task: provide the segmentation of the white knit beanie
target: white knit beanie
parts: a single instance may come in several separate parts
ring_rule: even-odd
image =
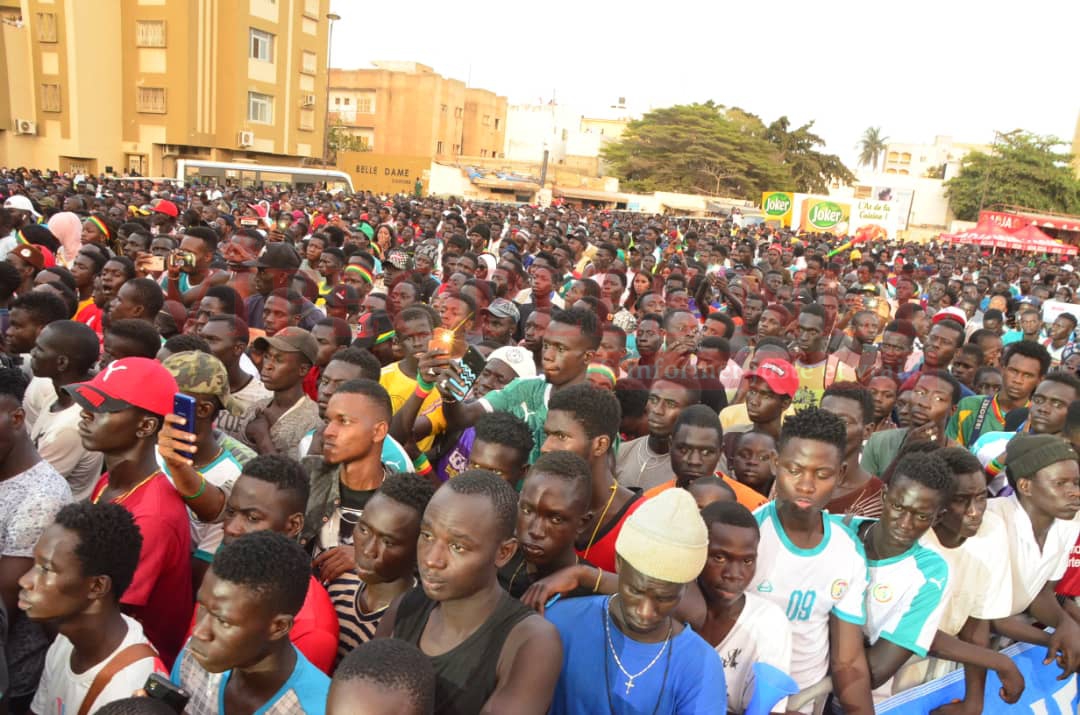
[[[624,523],[615,545],[616,553],[631,566],[648,577],[671,583],[689,583],[698,577],[705,564],[708,551],[708,531],[693,497],[684,489],[670,488],[649,499],[630,515]]]

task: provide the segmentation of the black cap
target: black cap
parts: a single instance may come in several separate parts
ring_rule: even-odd
[[[368,349],[394,338],[395,332],[393,320],[385,310],[376,310],[361,316],[357,326],[356,337],[352,346]]]
[[[266,246],[264,251],[254,263],[255,267],[269,269],[296,270],[300,268],[301,258],[293,246],[287,243],[271,243]]]

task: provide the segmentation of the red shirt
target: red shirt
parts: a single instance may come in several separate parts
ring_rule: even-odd
[[[735,493],[737,502],[751,511],[767,503],[768,499],[753,489],[722,473],[718,472],[716,476],[720,477]],[[643,498],[648,499],[656,496],[664,491],[675,487],[677,481],[673,479],[644,492]]]
[[[305,376],[302,382],[302,390],[313,400],[318,402],[318,387],[321,374],[322,368],[318,366],[313,366]]]
[[[294,624],[290,632],[290,641],[315,666],[328,675],[331,674],[337,653],[339,629],[339,622],[328,593],[318,580],[311,576],[306,596],[301,609],[294,618]],[[198,609],[196,604],[188,631],[189,638],[196,622]]]
[[[113,500],[131,513],[142,535],[143,541],[139,561],[131,584],[123,594],[121,601],[128,613],[140,621],[147,637],[158,651],[163,662],[170,668],[184,642],[186,630],[184,626],[193,602],[192,587],[190,525],[187,508],[164,474],[159,472],[130,492]],[[91,501],[96,502],[108,484],[107,472],[92,491]]]
[[[73,319],[74,320],[85,324],[94,329],[99,336],[103,334],[102,313],[102,309],[95,304],[93,298],[81,303]]]
[[[605,571],[615,574],[615,544],[624,522],[646,500],[640,495],[635,495],[623,508],[614,524],[599,532],[596,539],[587,550],[576,550],[577,555],[583,559],[587,559],[589,563]]]
[[[1064,596],[1071,597],[1080,596],[1080,540],[1079,538],[1068,557],[1067,569],[1064,575],[1056,587],[1056,593]]]

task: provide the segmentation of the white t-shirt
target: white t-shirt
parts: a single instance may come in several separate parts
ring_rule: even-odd
[[[921,543],[939,553],[949,565],[949,582],[944,601],[944,609],[937,628],[946,634],[956,636],[970,616],[987,621],[1012,615],[1012,586],[1010,560],[1001,556],[1008,553],[1008,541],[1004,523],[996,513],[987,510],[977,533],[955,548],[947,548],[942,545],[932,528],[921,538]]]
[[[24,394],[23,401],[23,408],[26,415],[25,421],[28,429],[33,426],[39,413],[56,401],[57,395],[52,380],[48,378],[32,377]]]
[[[218,416],[216,425],[218,429],[241,442],[248,443],[245,433],[248,424],[254,417],[260,409],[262,404],[273,397],[273,393],[265,387],[258,376],[254,376],[241,390],[231,393],[232,398],[240,411],[240,414],[233,414],[226,411],[221,411]]]
[[[1041,550],[1036,542],[1031,522],[1016,496],[1012,495],[990,499],[988,503],[987,512],[992,512],[1001,517],[1005,527],[1012,580],[1012,606],[1010,615],[1016,615],[1026,610],[1048,581],[1059,581],[1066,571],[1069,555],[1080,533],[1080,521],[1076,517],[1071,521],[1056,519],[1047,534],[1044,546]]]
[[[862,545],[834,514],[822,513],[824,531],[821,542],[813,549],[801,549],[792,543],[781,526],[774,501],[754,511],[761,531],[758,553],[758,568],[749,588],[782,609],[791,624],[792,645],[791,676],[802,689],[819,682],[827,674],[829,654],[829,615],[859,626],[866,622],[865,598],[868,582],[868,569]]]
[[[773,603],[752,592],[747,592],[745,604],[737,620],[726,637],[715,649],[723,662],[728,698],[727,711],[734,713],[744,712],[752,697],[755,685],[753,667],[755,663],[766,663],[785,673],[791,673],[791,626],[783,611]],[[772,708],[782,713],[786,706],[786,698]]]
[[[870,581],[866,597],[867,618],[863,631],[872,646],[881,638],[924,658],[933,641],[944,607],[943,597],[949,581],[949,570],[946,560],[935,551],[916,542],[910,549],[894,557],[878,560],[868,559]],[[875,520],[855,519],[852,526],[856,533],[861,523]]]
[[[227,501],[235,482],[242,472],[242,466],[229,451],[223,449],[220,455],[208,465],[197,470],[209,483],[220,488],[224,493]],[[210,523],[199,521],[193,512],[188,510],[191,526],[191,542],[196,556],[209,563],[223,539],[223,523]],[[163,461],[159,452],[155,452],[158,464],[175,488],[172,476]]]
[[[73,673],[70,666],[73,647],[70,641],[63,635],[58,635],[48,650],[43,673],[30,710],[37,715],[74,715],[79,709],[96,676],[116,654],[128,646],[140,643],[149,643],[139,622],[125,615],[123,618],[128,628],[128,632],[118,648],[100,663],[80,674]],[[159,658],[145,658],[130,664],[115,674],[97,697],[91,706],[90,714],[111,702],[131,697],[134,692],[142,688],[151,673],[156,672],[168,675],[168,671]]]
[[[103,453],[84,449],[77,427],[80,420],[81,408],[76,402],[59,412],[51,412],[51,404],[43,406],[28,433],[40,456],[68,480],[74,501],[81,501],[87,498],[100,477],[103,460]]]

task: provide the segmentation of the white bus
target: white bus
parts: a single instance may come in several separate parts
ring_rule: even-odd
[[[354,191],[351,177],[345,172],[335,170],[271,165],[248,164],[184,159],[178,159],[176,181],[185,184],[197,183],[251,187],[274,186],[285,188],[319,185],[331,192],[346,191],[351,195]]]

